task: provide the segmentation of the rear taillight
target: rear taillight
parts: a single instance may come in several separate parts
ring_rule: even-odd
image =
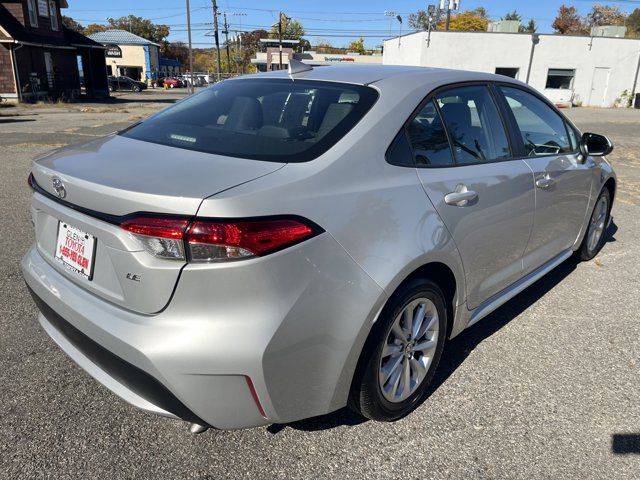
[[[179,218],[141,217],[137,217],[124,221],[121,225],[122,228],[132,233],[141,243],[146,251],[159,258],[181,260],[185,260],[184,242],[183,244],[184,233],[189,223],[188,219]]]
[[[223,221],[219,220],[199,219],[192,222],[185,218],[157,217],[137,217],[122,222],[121,227],[130,232],[141,242],[146,251],[159,258],[182,260],[186,259],[198,263],[231,261],[265,255],[288,247],[312,237],[322,232],[320,228],[305,220],[295,217]]]
[[[231,221],[233,222],[200,220],[192,223],[187,232],[186,239],[190,254],[190,260],[196,262],[210,262],[234,260],[250,257],[264,255],[285,248],[315,235],[316,231],[312,226],[298,219],[267,219],[263,220]]]

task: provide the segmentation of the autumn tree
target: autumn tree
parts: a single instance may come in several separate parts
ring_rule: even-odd
[[[578,13],[576,7],[563,5],[559,9],[556,17],[551,27],[558,33],[563,34],[583,34],[587,32],[587,27]]]
[[[319,39],[316,45],[315,49],[317,53],[326,54],[339,54],[344,53],[344,50],[345,49],[333,46],[329,41],[323,39]]]
[[[188,47],[185,43],[181,41],[171,43],[167,42],[163,44],[161,50],[162,56],[167,58],[178,59],[183,66],[187,67],[189,60],[189,52]]]
[[[261,29],[243,33],[241,38],[242,48],[242,63],[246,65],[250,65],[250,59],[255,56],[256,52],[260,51],[261,47],[260,39],[268,38],[268,31]]]
[[[483,9],[476,9],[471,11],[463,11],[452,16],[449,25],[449,30],[468,31],[486,31],[489,21],[486,15],[486,11]],[[444,28],[444,24],[437,27],[440,29]]]
[[[78,22],[72,18],[68,16],[62,15],[62,23],[67,29],[75,31],[79,33],[84,33],[84,27]]]
[[[586,22],[589,27],[611,25],[624,25],[626,17],[625,14],[621,12],[617,6],[598,5],[594,5],[586,17]]]
[[[130,31],[132,33],[155,43],[161,44],[165,42],[170,32],[169,26],[162,24],[154,24],[151,20],[132,15],[115,18],[107,18],[108,28],[111,29],[118,29]]]
[[[84,29],[82,33],[85,35],[89,35],[100,32],[104,32],[110,28],[106,26],[101,24],[92,23],[92,24],[87,25]]]
[[[281,14],[282,34],[282,39],[294,40],[298,40],[302,38],[305,33],[304,29],[299,21],[295,19],[288,18],[284,13]],[[269,38],[275,39],[279,38],[279,27],[277,22],[272,28],[269,34]]]
[[[361,37],[357,40],[355,40],[351,41],[347,47],[348,52],[355,52],[361,54],[365,54],[364,39],[364,37]]]

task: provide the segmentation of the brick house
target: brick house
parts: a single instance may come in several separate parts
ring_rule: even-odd
[[[68,7],[66,0],[0,0],[0,95],[4,98],[31,101],[41,98],[74,98],[81,93],[81,80],[89,97],[109,97],[108,84],[105,69],[105,47],[78,33],[68,29],[62,25],[60,9]]]

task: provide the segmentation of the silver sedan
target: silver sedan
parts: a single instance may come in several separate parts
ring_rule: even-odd
[[[31,210],[37,241],[23,259],[21,270],[39,308],[42,327],[74,361],[123,399],[144,410],[190,422],[196,432],[208,427],[231,429],[286,422],[327,413],[348,405],[370,419],[392,421],[407,414],[420,403],[439,363],[444,344],[572,256],[588,261],[603,247],[617,180],[604,156],[614,148],[606,137],[580,131],[540,94],[521,82],[492,74],[414,67],[336,66],[313,69],[292,60],[290,70],[226,80],[114,135],[51,153],[34,161],[29,182],[34,191]]]

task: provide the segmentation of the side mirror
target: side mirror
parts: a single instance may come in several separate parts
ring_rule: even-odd
[[[591,156],[605,156],[612,152],[614,147],[611,141],[606,136],[593,133],[584,133],[581,138],[580,143],[580,150],[584,157]]]

